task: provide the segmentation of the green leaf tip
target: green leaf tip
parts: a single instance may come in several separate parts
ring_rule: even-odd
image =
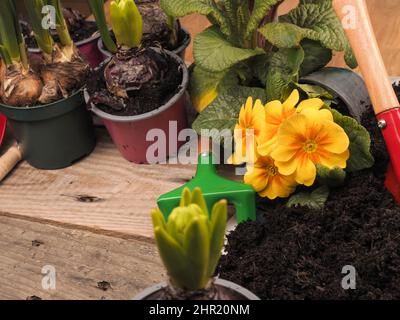
[[[110,6],[110,14],[111,18],[112,26],[118,45],[127,47],[132,48],[139,47],[141,43],[143,34],[143,22],[142,17],[134,0],[112,0]]]

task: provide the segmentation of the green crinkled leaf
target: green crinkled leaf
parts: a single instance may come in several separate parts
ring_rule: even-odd
[[[213,26],[200,33],[196,38],[194,44],[194,57],[197,65],[206,70],[213,72],[220,72],[230,68],[235,65],[252,57],[266,53],[261,49],[245,49],[236,47],[225,38],[223,34],[219,31],[217,27]]]
[[[310,193],[304,192],[300,192],[291,196],[287,203],[287,207],[305,207],[318,210],[323,209],[326,202],[329,196],[329,189],[327,186],[323,186]]]
[[[280,49],[272,55],[268,72],[266,89],[268,101],[277,100],[282,100],[287,92],[290,84],[298,81],[300,67],[304,59],[304,52],[302,48],[284,49]]]
[[[245,35],[245,39],[249,39],[253,33],[259,26],[261,22],[265,16],[272,7],[280,2],[282,0],[254,0],[254,5],[252,15],[251,15],[246,28]]]
[[[194,13],[196,13],[210,17],[210,21],[211,20],[219,25],[221,30],[225,35],[230,36],[231,34],[231,27],[228,20],[220,9],[213,0],[160,0],[160,4],[164,12],[169,16],[178,17],[182,17]]]
[[[307,36],[307,31],[291,23],[277,22],[273,22],[267,24],[259,29],[259,31],[270,43],[279,48],[291,48],[298,47],[301,41]]]
[[[266,86],[269,69],[271,55],[269,54],[263,54],[265,55],[260,55],[253,58],[249,61],[249,64],[253,74],[254,75],[259,79],[263,86]]]
[[[305,52],[304,56],[304,60],[301,66],[300,73],[300,77],[305,76],[310,74],[324,67],[331,61],[332,57],[332,50],[323,47],[319,42],[307,39],[305,39],[301,42],[301,46]]]
[[[323,47],[333,50],[340,51],[344,51],[346,55],[346,61],[353,69],[355,66],[355,60],[352,54],[349,43],[341,24],[332,6],[331,1],[326,1],[304,1],[296,8],[291,11],[286,15],[280,17],[280,22],[295,25],[296,27],[291,28],[287,27],[284,31],[286,30],[287,34],[281,36],[283,37],[295,39],[302,38],[302,39],[307,38],[321,43]],[[296,33],[296,35],[292,35],[291,33]],[[293,45],[293,43],[288,43]]]
[[[316,85],[304,84],[295,83],[295,86],[299,89],[306,94],[307,94],[308,98],[318,98],[326,100],[334,100],[334,99],[333,95],[323,88],[319,86]]]
[[[225,88],[229,88],[238,84],[239,79],[235,69],[231,69],[220,72],[210,72],[199,67],[200,66],[195,66],[191,74],[190,84],[189,91],[192,101],[199,97],[212,90],[217,90]]]
[[[226,129],[233,131],[238,119],[241,107],[246,101],[249,96],[252,96],[254,100],[259,99],[264,103],[266,98],[264,89],[247,87],[237,86],[229,89],[221,93],[198,117],[193,124],[193,129],[200,135],[204,134],[203,130],[210,130],[210,134],[206,135],[217,140],[221,138],[219,134],[222,130]]]
[[[329,187],[338,187],[343,186],[346,176],[346,172],[342,169],[340,167],[336,167],[332,169],[330,169],[320,164],[316,165],[317,169],[317,180],[320,184],[325,185]]]
[[[369,132],[353,118],[340,114],[337,110],[331,109],[334,119],[335,123],[342,127],[348,136],[350,141],[350,145],[349,149],[350,153],[350,157],[347,163],[346,171],[351,172],[359,171],[364,169],[371,168],[374,164],[374,159],[370,151],[371,144],[371,140]]]
[[[221,2],[224,8],[224,12],[228,19],[231,26],[231,31],[232,35],[228,38],[239,47],[244,44],[240,43],[243,38],[243,34],[245,30],[247,23],[249,19],[249,15],[248,2],[246,1],[242,1],[222,0]]]

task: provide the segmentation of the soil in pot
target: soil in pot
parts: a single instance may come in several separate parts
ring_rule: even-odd
[[[136,52],[131,65],[128,65],[130,69],[128,73],[124,68],[112,71],[117,75],[124,74],[129,78],[135,80],[132,84],[137,90],[128,91],[128,97],[124,99],[119,98],[110,92],[107,88],[104,71],[109,62],[104,63],[98,70],[94,71],[91,80],[88,84],[88,91],[91,97],[91,102],[97,105],[99,109],[109,114],[119,116],[133,116],[147,113],[157,109],[168,101],[181,90],[181,86],[183,74],[180,66],[178,62],[162,52],[159,53],[152,49],[146,48],[141,48]],[[154,81],[146,81],[148,76],[152,77]],[[141,69],[143,65],[149,66],[146,70]],[[136,64],[139,67],[135,68]],[[129,80],[124,79],[125,82]]]
[[[97,24],[93,21],[87,21],[78,11],[68,8],[64,8],[64,15],[67,22],[71,37],[75,43],[91,38],[93,34],[97,32]],[[21,24],[26,43],[28,48],[37,49],[38,47],[37,43],[32,33],[32,31],[28,23],[23,21]],[[59,42],[58,34],[54,31],[52,35],[55,41]]]
[[[258,221],[241,224],[229,237],[228,254],[222,258],[219,270],[220,276],[244,286],[263,299],[400,299],[400,208],[384,186],[385,176],[389,160],[384,141],[375,119],[372,108],[368,108],[361,121],[371,134],[373,154],[376,162],[373,168],[349,175],[346,187],[333,190],[323,210],[313,210],[306,208],[287,208],[283,202],[268,203],[263,200],[258,203]],[[342,268],[347,265],[354,266],[357,272],[356,290],[344,290],[341,285],[343,277]],[[396,87],[396,91],[400,98],[400,87]]]

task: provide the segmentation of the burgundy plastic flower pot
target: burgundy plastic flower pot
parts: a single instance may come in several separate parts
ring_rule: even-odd
[[[101,34],[97,32],[90,37],[90,38],[77,42],[76,45],[82,55],[85,57],[91,68],[95,68],[101,64],[104,60],[104,56],[98,47],[98,42]],[[40,48],[29,48],[29,52],[31,56],[37,56],[39,59],[42,56]]]
[[[171,51],[177,55],[183,60],[185,60],[185,56],[186,50],[189,45],[191,41],[191,36],[189,32],[185,29],[181,27],[181,33],[180,38],[181,40],[177,48]],[[98,49],[103,55],[103,59],[106,59],[112,56],[112,53],[108,51],[105,47],[103,42],[101,38],[98,41]]]
[[[88,106],[103,122],[116,146],[124,158],[132,162],[140,164],[151,164],[157,162],[164,162],[171,156],[177,155],[175,153],[184,142],[178,140],[178,136],[179,132],[188,127],[186,111],[188,101],[188,97],[186,91],[188,85],[189,79],[188,71],[184,62],[175,53],[164,51],[173,59],[179,63],[182,71],[182,82],[177,93],[167,102],[155,110],[141,115],[133,116],[118,116],[109,114],[101,110],[92,103]],[[151,137],[151,130],[156,135],[161,134],[165,139],[165,143],[162,148],[159,148],[156,155],[157,161],[152,161],[147,155],[150,146],[156,143],[157,138]],[[89,100],[89,96],[86,92],[86,99]],[[148,153],[152,155],[155,153]]]

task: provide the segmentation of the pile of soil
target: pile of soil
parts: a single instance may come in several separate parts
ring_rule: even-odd
[[[373,168],[349,175],[346,186],[332,191],[324,209],[320,210],[311,210],[307,208],[287,208],[284,202],[270,202],[260,201],[258,211],[258,221],[241,224],[228,238],[227,255],[222,258],[219,269],[221,278],[233,281],[247,288],[263,299],[400,299],[400,209],[384,185],[386,171],[389,161],[384,140],[378,127],[371,106],[363,116],[362,123],[371,134],[372,144],[372,152],[376,162]],[[357,272],[356,290],[343,290],[342,285],[342,268],[347,265],[354,266]],[[396,87],[396,91],[400,98],[400,87]]]
[[[129,94],[129,99],[122,99],[118,98],[108,91],[106,87],[106,83],[104,77],[104,69],[108,63],[103,64],[98,70],[93,70],[87,86],[89,94],[92,98],[91,101],[96,104],[99,109],[109,114],[119,116],[133,116],[147,113],[157,109],[166,103],[176,94],[181,90],[183,74],[180,64],[165,54],[161,56],[166,60],[165,69],[163,70],[164,76],[164,80],[149,88],[139,90]],[[154,51],[155,59],[158,54],[159,58],[159,54]]]

